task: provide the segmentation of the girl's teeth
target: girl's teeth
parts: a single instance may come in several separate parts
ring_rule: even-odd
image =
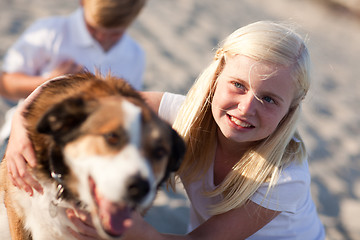
[[[235,123],[237,125],[243,127],[251,127],[252,125],[246,123],[241,121],[240,120],[235,118],[231,116],[231,121]]]

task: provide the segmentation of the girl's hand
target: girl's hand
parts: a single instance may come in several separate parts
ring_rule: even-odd
[[[170,239],[177,239],[179,238],[173,236],[167,235],[166,236],[157,231],[155,228],[145,221],[143,217],[137,212],[132,213],[132,225],[124,234],[122,239],[127,240],[150,240],[157,239],[155,240]],[[180,237],[179,239],[185,239],[181,237]]]
[[[96,240],[102,239],[97,233],[96,229],[95,228],[92,223],[91,217],[89,213],[81,210],[67,209],[66,212],[69,219],[74,225],[76,228],[76,230],[69,228],[70,233],[77,239],[80,240],[93,240],[98,239]]]
[[[33,194],[33,188],[40,193],[43,193],[43,190],[40,184],[34,179],[29,170],[29,167],[36,167],[36,159],[34,151],[31,143],[27,135],[27,132],[24,125],[25,120],[21,114],[23,111],[25,104],[22,104],[16,111],[12,120],[12,125],[10,137],[8,145],[6,151],[5,156],[7,163],[8,174],[13,184],[19,188],[25,190],[31,197]]]
[[[69,229],[70,232],[76,239],[81,240],[87,240],[102,239],[98,234],[92,222],[91,216],[89,212],[76,209],[77,210],[71,209],[67,209],[66,212],[69,219],[74,225],[76,228],[75,230],[70,228]]]
[[[102,239],[97,233],[92,223],[91,217],[89,213],[84,211],[79,210],[67,209],[66,212],[68,217],[73,224],[76,228],[76,230],[69,228],[69,230],[74,237],[79,240],[87,240]],[[135,212],[132,215],[132,225],[124,234],[121,239],[128,240],[144,240],[161,239],[161,234],[148,224],[144,220],[142,216],[139,213]]]

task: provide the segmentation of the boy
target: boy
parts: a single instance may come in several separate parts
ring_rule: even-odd
[[[3,74],[0,84],[0,94],[13,105],[19,100],[26,97],[39,85],[49,79],[63,74],[79,72],[84,68],[92,72],[98,69],[102,74],[106,74],[110,71],[113,75],[124,78],[135,88],[139,90],[142,88],[142,78],[145,67],[145,54],[141,47],[125,32],[138,15],[145,4],[147,0],[80,0],[81,7],[69,16],[53,17],[39,20],[29,27],[13,46],[9,49],[4,59]],[[0,140],[6,140],[9,134],[12,115],[12,109],[6,115],[6,121],[0,133]]]

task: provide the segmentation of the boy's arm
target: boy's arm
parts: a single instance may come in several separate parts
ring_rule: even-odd
[[[79,72],[83,70],[83,66],[78,64],[72,60],[67,60],[62,62],[54,69],[52,71],[47,77],[37,76],[33,76],[18,72],[14,73],[8,73],[4,72],[2,77],[0,81],[0,93],[2,96],[11,100],[18,100],[22,98],[25,98],[40,85],[49,79],[62,75],[66,74],[75,73]]]
[[[27,75],[23,73],[8,73],[4,72],[2,77],[0,81],[0,94],[4,97],[11,100],[18,100],[22,98],[26,98],[36,87],[43,83],[46,79],[46,78],[39,76],[33,76]]]

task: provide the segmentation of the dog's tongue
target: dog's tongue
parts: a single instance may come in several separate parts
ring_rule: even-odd
[[[119,236],[123,234],[125,230],[126,230],[130,227],[132,223],[131,216],[131,211],[128,206],[124,206],[117,204],[115,204],[103,198],[99,200],[99,214],[100,220],[104,230],[110,235],[115,236]]]
[[[93,179],[93,178],[89,177],[89,184],[90,188],[98,209],[98,213],[101,224],[104,231],[108,234],[116,237],[121,236],[124,232],[126,230],[132,225],[131,215],[131,211],[129,207],[124,204],[111,202],[107,199],[99,192]]]

